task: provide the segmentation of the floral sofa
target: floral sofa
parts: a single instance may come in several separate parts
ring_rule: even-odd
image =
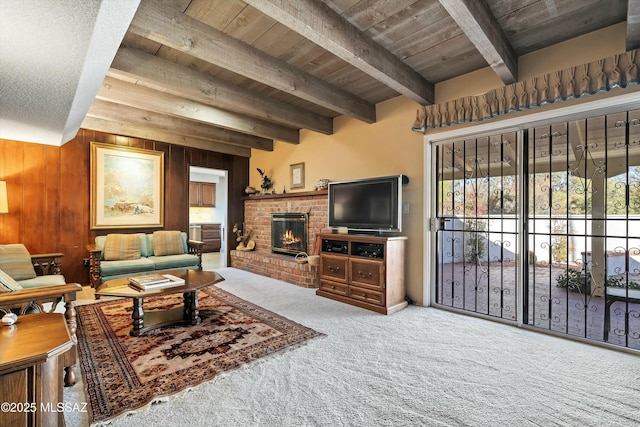
[[[95,237],[95,245],[88,245],[89,256],[91,286],[96,289],[103,283],[109,280],[138,274],[177,269],[187,269],[202,270],[202,254],[203,242],[188,240],[186,232],[174,231],[157,231],[149,234],[140,233],[126,234],[119,234],[115,233]]]

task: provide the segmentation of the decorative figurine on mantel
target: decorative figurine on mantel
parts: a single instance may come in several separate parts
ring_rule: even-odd
[[[329,180],[327,179],[319,179],[316,184],[315,189],[317,191],[322,190],[326,190],[328,187]]]
[[[268,194],[268,190],[273,186],[273,181],[267,176],[265,172],[259,168],[257,168],[257,170],[262,178],[261,189],[262,187],[262,194]]]
[[[236,240],[238,243],[236,250],[241,251],[251,251],[255,250],[255,241],[250,239],[252,232],[248,231],[244,236],[237,223],[233,227],[232,232],[237,236]]]

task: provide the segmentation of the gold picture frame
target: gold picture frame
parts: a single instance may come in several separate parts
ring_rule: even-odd
[[[304,188],[305,184],[305,179],[304,175],[305,169],[305,163],[299,163],[290,165],[290,174],[291,180],[290,189]]]
[[[91,172],[90,205],[91,229],[139,228],[164,227],[164,153],[156,151],[95,142],[91,142],[90,168]]]

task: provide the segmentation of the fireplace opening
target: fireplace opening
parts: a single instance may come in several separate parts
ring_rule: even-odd
[[[272,213],[271,223],[272,239],[272,252],[290,255],[295,255],[301,252],[306,252],[307,232],[307,225],[308,215],[305,213]]]

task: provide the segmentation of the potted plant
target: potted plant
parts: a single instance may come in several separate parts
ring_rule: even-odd
[[[579,292],[582,294],[587,294],[591,292],[591,279],[590,275],[585,273],[584,269],[580,271],[569,267],[565,272],[561,274],[556,278],[557,282],[557,287],[566,288],[571,292]]]

